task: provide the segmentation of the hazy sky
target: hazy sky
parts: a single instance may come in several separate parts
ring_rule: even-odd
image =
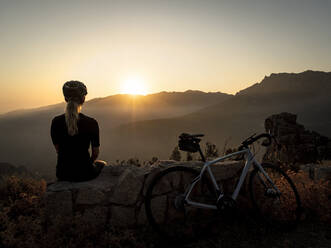
[[[88,99],[120,93],[123,89],[123,85],[128,78],[139,78],[148,92],[169,91],[181,91],[192,89],[233,93],[263,79],[264,76],[274,72],[299,72],[309,69],[331,71],[331,0],[300,0],[294,1],[256,0],[200,1],[188,0],[120,1],[26,0],[0,0],[0,113],[19,108],[26,108],[55,103],[63,101],[61,87],[66,80],[75,79],[85,82],[89,92]]]

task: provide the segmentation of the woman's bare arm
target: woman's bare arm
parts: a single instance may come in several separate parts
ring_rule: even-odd
[[[99,147],[92,147],[92,154],[91,159],[93,163],[97,158],[99,154]]]

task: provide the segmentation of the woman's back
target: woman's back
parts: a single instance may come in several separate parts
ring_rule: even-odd
[[[78,127],[78,134],[71,136],[68,133],[64,114],[56,117],[53,119],[51,127],[51,135],[53,143],[58,145],[57,177],[63,180],[71,180],[76,181],[87,180],[83,178],[89,177],[93,168],[89,150],[90,144],[93,147],[99,147],[99,128],[96,120],[80,113],[79,118],[77,123]]]

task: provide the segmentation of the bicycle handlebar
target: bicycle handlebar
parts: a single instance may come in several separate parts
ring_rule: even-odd
[[[252,144],[258,140],[262,138],[266,138],[268,139],[267,141],[269,142],[262,144],[265,146],[269,146],[271,144],[273,136],[268,133],[263,133],[257,136],[255,136],[255,134],[251,136],[242,142],[242,147],[246,147]]]

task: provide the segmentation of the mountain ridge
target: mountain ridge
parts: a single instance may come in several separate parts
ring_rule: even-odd
[[[231,94],[225,93],[219,92],[221,91],[211,92],[206,92],[198,90],[188,90],[184,91],[163,91],[149,94],[145,95],[140,95],[120,94],[116,94],[103,97],[99,97],[93,98],[89,100],[84,103],[84,106],[97,103],[101,101],[106,101],[121,98],[127,98],[131,99],[147,97],[158,97],[162,95],[167,95],[174,94],[178,95],[183,94],[209,94],[223,96],[234,96]],[[33,112],[47,110],[56,107],[60,107],[64,109],[65,105],[65,101],[62,102],[48,105],[31,108],[16,109],[5,113],[0,114],[0,118],[11,116],[15,116],[19,115]]]
[[[318,80],[321,82],[329,80],[330,76],[331,76],[331,72],[315,71],[311,70],[307,70],[300,73],[271,73],[270,76],[265,76],[260,83],[256,83],[251,86],[236,93],[235,95],[249,94],[260,93],[262,86],[264,89],[263,93],[280,92],[287,90],[301,90],[294,87],[299,85],[297,83],[304,83],[307,90],[311,90],[312,83],[311,80]],[[327,89],[331,89],[331,85],[329,84]],[[276,86],[280,87],[277,90]],[[274,84],[278,83],[278,85]]]

